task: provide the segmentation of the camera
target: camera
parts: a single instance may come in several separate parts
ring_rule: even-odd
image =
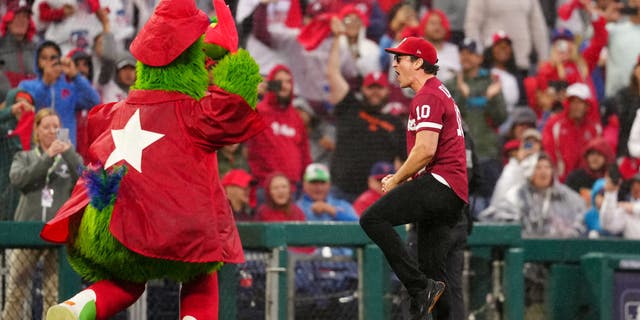
[[[282,87],[282,81],[278,80],[271,80],[267,81],[267,91],[276,92],[280,91]]]
[[[624,7],[623,7],[619,10],[620,14],[625,15],[637,15],[639,11],[639,8],[637,7],[633,7],[625,5]]]

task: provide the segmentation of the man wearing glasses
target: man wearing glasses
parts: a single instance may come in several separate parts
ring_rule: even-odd
[[[445,284],[442,280],[447,280],[446,255],[452,243],[449,233],[460,218],[463,208],[468,201],[468,190],[465,145],[461,118],[458,108],[448,91],[436,77],[438,71],[436,50],[432,44],[422,38],[408,37],[399,43],[397,47],[384,49],[396,55],[393,64],[400,87],[410,87],[416,94],[410,105],[406,137],[408,157],[395,174],[391,174],[382,179],[384,196],[363,213],[360,224],[369,237],[381,248],[391,267],[406,288],[411,298],[411,311],[414,319],[426,319],[440,297],[445,291]],[[413,259],[393,226],[417,223],[418,263]]]

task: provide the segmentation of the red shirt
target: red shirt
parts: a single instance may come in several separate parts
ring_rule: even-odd
[[[438,143],[435,155],[429,163],[416,176],[426,173],[431,173],[438,180],[449,187],[464,201],[468,204],[468,186],[466,160],[466,152],[461,117],[457,105],[446,88],[435,76],[426,81],[423,87],[417,92],[410,105],[407,129],[407,153],[409,154],[415,144],[417,132],[427,130],[439,133]]]
[[[216,150],[224,145],[241,142],[256,134],[265,127],[258,114],[251,109],[241,97],[215,88],[198,102],[185,94],[155,90],[133,90],[125,101],[100,105],[93,108],[89,116],[89,141],[93,141],[89,150],[89,163],[107,164],[116,147],[114,140],[117,136],[114,132],[130,126],[131,120],[139,116],[139,126],[142,130],[162,136],[141,150],[139,168],[128,158],[115,161],[114,165],[127,164],[128,170],[121,182],[114,207],[109,228],[114,237],[130,250],[148,257],[189,262],[213,262],[218,261],[236,263],[243,262],[242,248],[231,210],[219,181],[217,166]],[[79,179],[70,199],[46,225],[40,235],[46,240],[59,243],[70,241],[69,221],[74,215],[82,213],[89,200],[83,179]],[[127,141],[136,141],[137,134],[125,134]]]
[[[275,222],[298,221],[305,221],[306,219],[305,215],[301,209],[295,204],[291,202],[288,213],[281,209],[275,209],[265,204],[261,205],[258,209],[256,219],[257,221],[266,222]]]
[[[368,190],[361,194],[353,203],[353,207],[356,212],[359,216],[370,206],[383,196],[382,194],[372,189],[368,189]]]

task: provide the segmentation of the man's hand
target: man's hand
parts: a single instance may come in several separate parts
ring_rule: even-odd
[[[331,30],[335,37],[340,35],[345,34],[346,30],[344,23],[338,18],[336,17],[332,17],[330,24]]]
[[[331,216],[331,217],[335,217],[337,213],[337,212],[336,208],[327,203],[323,201],[316,201],[311,205],[311,209],[314,214],[320,216],[318,215],[327,214]]]
[[[61,60],[62,72],[67,76],[72,79],[73,79],[77,76],[78,72],[74,61],[69,57],[63,57]]]
[[[11,106],[11,111],[14,116],[15,116],[17,120],[19,120],[24,112],[30,111],[34,111],[34,106],[24,101],[18,101]]]
[[[464,81],[464,77],[462,73],[459,73],[456,78],[457,80],[457,86],[460,91],[465,98],[469,96],[470,94],[470,87]]]
[[[61,154],[68,150],[71,146],[71,142],[65,142],[55,139],[52,143],[50,147],[46,150],[47,155],[52,158],[59,154]]]
[[[382,191],[385,192],[385,193],[390,191],[398,185],[398,184],[393,178],[394,175],[393,174],[389,174],[383,178],[381,182],[382,184]]]

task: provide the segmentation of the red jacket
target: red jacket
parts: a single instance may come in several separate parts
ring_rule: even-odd
[[[248,162],[252,173],[261,186],[264,182],[266,177],[276,171],[284,173],[294,186],[301,180],[303,172],[311,160],[308,136],[303,121],[291,104],[284,107],[280,106],[274,93],[268,92],[257,107],[258,111],[263,118],[268,128],[258,135],[248,141]],[[289,72],[286,67],[280,65],[275,67],[270,73],[266,80],[272,80],[274,75],[281,70]]]
[[[218,261],[236,263],[243,261],[242,248],[231,210],[218,179],[216,150],[225,145],[243,141],[263,130],[264,125],[257,113],[252,110],[240,96],[227,93],[219,89],[214,89],[199,101],[180,93],[155,90],[132,90],[125,101],[100,105],[93,108],[89,116],[90,162],[105,164],[115,150],[114,131],[128,127],[135,116],[139,115],[141,129],[162,136],[142,149],[139,171],[127,158],[114,164],[127,164],[128,170],[121,182],[112,214],[110,230],[114,237],[130,250],[148,257],[191,262],[213,262]],[[41,235],[45,240],[60,243],[70,241],[69,219],[82,212],[89,201],[82,178],[77,184],[70,199],[44,228]],[[138,135],[126,134],[127,141],[135,140]]]
[[[567,110],[568,106],[565,106],[565,110],[549,119],[543,128],[542,137],[542,145],[545,152],[549,154],[555,166],[557,174],[561,182],[564,182],[569,172],[579,167],[582,157],[581,148],[589,143],[592,139],[602,136],[602,127],[599,121],[590,120],[587,115],[582,122],[578,123],[567,116]],[[596,107],[592,106],[589,108],[593,109]]]

